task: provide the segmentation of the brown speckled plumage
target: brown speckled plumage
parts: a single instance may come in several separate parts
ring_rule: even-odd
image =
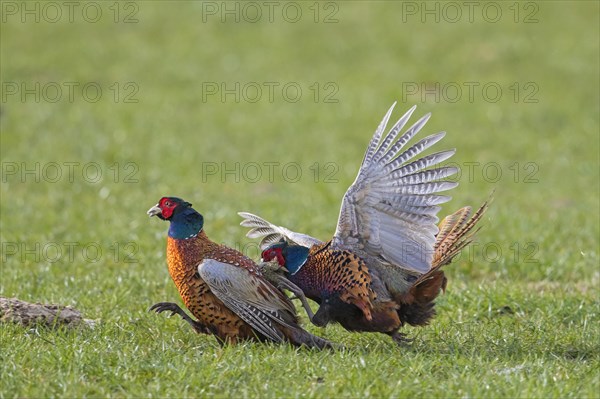
[[[371,277],[364,261],[349,251],[332,250],[329,243],[313,246],[310,250],[307,262],[291,280],[303,288],[306,296],[320,303],[324,300],[323,294],[335,295],[343,302],[357,306],[362,312],[367,320],[372,320],[373,301],[377,298],[371,287]]]
[[[185,305],[200,323],[210,327],[211,331],[221,339],[235,342],[239,339],[253,338],[254,334],[251,327],[222,303],[211,291],[208,286],[199,276],[197,268],[201,261],[208,258],[235,265],[244,268],[252,273],[258,273],[253,261],[233,249],[214,243],[205,234],[202,230],[197,237],[184,240],[178,240],[168,237],[167,242],[167,260],[169,272],[176,286]]]
[[[171,222],[167,244],[167,262],[169,272],[185,305],[197,320],[193,319],[175,303],[163,302],[154,305],[150,309],[159,312],[168,311],[179,314],[186,321],[199,333],[214,334],[221,343],[229,342],[234,343],[243,340],[271,341],[280,343],[286,341],[294,345],[321,348],[333,347],[330,342],[307,332],[299,326],[294,305],[283,293],[262,276],[260,271],[252,260],[238,251],[211,241],[203,230],[204,218],[188,203],[176,197],[163,197],[157,205],[149,210],[148,214]]]
[[[392,333],[402,326],[398,311],[399,305],[391,299],[379,298],[372,286],[372,276],[366,264],[361,258],[349,251],[331,249],[330,242],[315,245],[311,248],[306,262],[296,274],[288,277],[290,281],[302,288],[307,297],[314,300],[320,304],[319,309],[313,319],[314,323],[321,326],[331,322],[338,322],[346,329],[350,331],[364,331]]]

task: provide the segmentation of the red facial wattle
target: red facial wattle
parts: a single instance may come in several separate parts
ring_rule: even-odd
[[[280,266],[284,267],[286,262],[281,250],[282,249],[280,249],[276,251],[276,255],[278,263]]]
[[[272,249],[269,249],[263,252],[262,256],[263,260],[268,262],[276,258],[279,265],[283,267],[285,264],[285,259],[282,253],[282,252],[281,248],[276,248]]]
[[[173,212],[177,205],[177,203],[166,197],[163,197],[159,202],[158,206],[160,207],[162,216],[163,218],[168,219],[173,215]]]

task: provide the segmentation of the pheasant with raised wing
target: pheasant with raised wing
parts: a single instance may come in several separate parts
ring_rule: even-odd
[[[273,224],[251,213],[241,212],[243,226],[251,228],[247,235],[251,238],[262,238],[261,244],[263,261],[278,261],[285,278],[303,291],[306,296],[321,305],[311,320],[317,325],[323,326],[330,322],[337,322],[349,331],[380,332],[390,335],[397,343],[406,341],[405,335],[398,330],[405,324],[416,326],[427,324],[434,315],[434,301],[441,291],[445,290],[447,280],[441,267],[449,263],[472,240],[476,225],[487,209],[487,201],[473,214],[470,207],[464,207],[437,224],[440,205],[450,200],[449,196],[439,194],[457,186],[456,182],[446,179],[459,171],[455,166],[439,166],[454,154],[456,150],[447,150],[416,158],[420,154],[442,139],[445,131],[425,137],[405,150],[406,145],[425,125],[431,115],[426,115],[401,134],[415,108],[411,109],[384,135],[394,104],[389,110],[370,141],[357,177],[343,197],[336,231],[332,239],[326,242]]]

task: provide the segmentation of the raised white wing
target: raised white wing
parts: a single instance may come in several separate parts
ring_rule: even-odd
[[[292,303],[279,291],[264,279],[253,274],[244,268],[206,258],[198,267],[199,275],[208,285],[215,296],[222,301],[225,305],[253,328],[275,342],[284,342],[284,336],[276,326],[278,324],[294,328],[295,320],[295,309]]]
[[[363,253],[408,270],[424,273],[431,269],[437,227],[439,204],[449,201],[450,197],[436,194],[454,188],[459,183],[440,180],[459,172],[457,167],[444,167],[432,168],[452,156],[456,150],[442,151],[414,160],[416,156],[433,145],[444,137],[445,132],[430,135],[403,151],[404,146],[428,121],[430,114],[425,115],[396,140],[416,107],[414,106],[384,135],[388,121],[396,103],[394,103],[381,122],[369,144],[356,179],[344,195],[332,247]]]
[[[245,212],[237,212],[244,219],[240,224],[245,227],[249,227],[252,229],[245,235],[250,238],[258,238],[263,237],[260,243],[260,247],[264,250],[269,246],[278,242],[284,239],[292,243],[310,248],[314,245],[322,244],[322,241],[308,235],[291,231],[285,227],[277,226],[253,214]]]

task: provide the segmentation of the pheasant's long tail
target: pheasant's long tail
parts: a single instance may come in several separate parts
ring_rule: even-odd
[[[468,206],[460,209],[454,213],[444,218],[439,225],[439,232],[436,237],[432,267],[428,272],[420,276],[418,280],[414,283],[413,287],[422,285],[427,281],[441,274],[440,268],[450,263],[457,254],[468,245],[472,242],[475,235],[481,227],[477,225],[487,210],[491,200],[487,199],[473,215],[472,208]],[[445,277],[439,287],[445,290]]]
[[[489,201],[485,201],[475,213],[471,216],[471,207],[463,207],[453,214],[443,219],[439,226],[439,232],[436,238],[436,243],[434,247],[434,257],[432,265],[432,270],[450,263],[455,256],[464,248],[472,242],[474,235],[478,232],[481,227],[474,228],[481,219],[488,207]]]
[[[440,293],[445,290],[447,282],[442,267],[450,263],[457,254],[472,241],[475,234],[479,229],[475,227],[486,211],[490,200],[487,200],[471,217],[471,207],[464,207],[443,219],[439,226],[439,232],[436,239],[435,249],[432,268],[426,273],[420,276],[413,284],[407,293],[401,295],[398,299],[401,304],[400,315],[402,321],[412,325],[425,325],[435,313],[433,302]]]

